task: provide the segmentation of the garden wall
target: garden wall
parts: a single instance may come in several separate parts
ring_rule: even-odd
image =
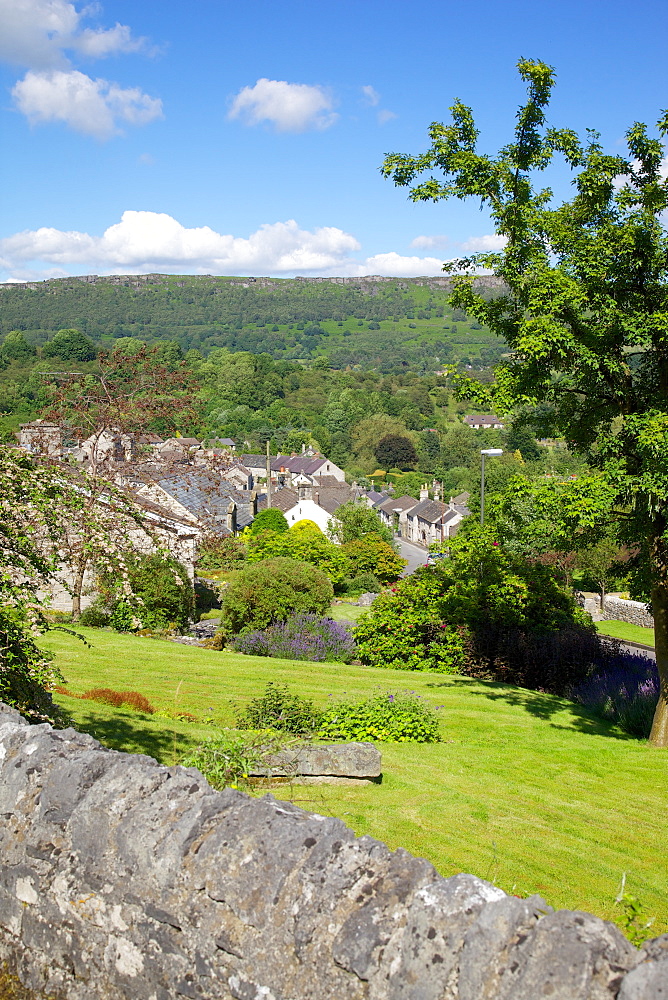
[[[612,596],[606,596],[604,606],[604,619],[609,620],[619,620],[643,627],[654,628],[654,620],[645,603],[622,599]]]
[[[268,796],[256,800],[233,790],[214,792],[196,770],[164,767],[147,757],[121,754],[101,748],[91,737],[45,725],[30,728],[14,711],[0,705],[0,956],[32,990],[55,993],[69,1000],[170,1000],[175,997],[256,1000],[533,1000],[650,1000],[662,996],[668,977],[668,936],[636,952],[615,927],[583,912],[551,911],[540,898],[517,899],[468,874],[444,879],[426,862],[367,837],[357,838],[341,821],[312,814]]]

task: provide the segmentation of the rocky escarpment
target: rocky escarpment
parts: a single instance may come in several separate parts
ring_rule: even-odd
[[[0,707],[0,962],[7,961],[30,988],[77,1000],[165,1000],[176,997],[252,1000],[511,1000],[647,1000],[664,996],[668,976],[668,939],[659,938],[638,953],[613,926],[585,913],[551,910],[537,897],[519,900],[470,875],[441,878],[430,864],[367,837],[358,838],[339,821],[311,814],[268,796],[258,800],[232,790],[214,792],[196,770],[162,767],[149,758],[112,752],[73,730],[55,731],[47,725],[30,727],[11,709]]]

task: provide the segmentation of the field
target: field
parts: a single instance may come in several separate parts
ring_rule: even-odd
[[[443,743],[433,745],[383,744],[383,783],[360,787],[284,787],[273,794],[289,797],[305,809],[340,817],[359,834],[369,834],[430,860],[443,875],[469,871],[521,895],[538,892],[553,906],[585,909],[608,919],[622,919],[614,900],[625,872],[627,891],[638,899],[648,920],[654,918],[653,933],[668,930],[668,874],[663,853],[668,834],[665,797],[668,775],[668,755],[614,729],[568,701],[544,694],[436,674],[400,672],[334,664],[318,664],[256,658],[82,628],[92,648],[67,634],[52,632],[42,642],[55,653],[73,695],[101,686],[142,692],[161,712],[190,711],[201,721],[193,723],[111,709],[94,702],[58,695],[58,701],[72,713],[74,724],[113,748],[150,754],[168,765],[214,730],[212,726],[234,725],[234,710],[262,691],[268,679],[288,683],[293,691],[325,705],[332,696],[360,696],[379,688],[386,690],[414,689],[441,710]]]

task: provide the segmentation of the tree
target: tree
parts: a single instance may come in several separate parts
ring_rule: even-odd
[[[7,332],[2,345],[2,355],[9,360],[27,361],[33,358],[36,354],[35,348],[27,342],[22,331],[16,330]]]
[[[88,471],[68,470],[67,477],[81,500],[71,516],[62,522],[62,550],[73,571],[72,594],[72,612],[75,619],[79,616],[86,571],[92,566],[118,571],[123,566],[123,553],[130,553],[139,542],[136,532],[141,536],[140,547],[159,547],[158,535],[130,492],[113,485],[104,474],[106,457],[98,446],[105,432],[138,435],[149,431],[174,432],[181,421],[191,422],[197,415],[193,374],[184,361],[174,368],[158,360],[157,351],[143,345],[131,360],[117,351],[99,356],[99,373],[65,373],[57,382],[46,386],[50,401],[41,414],[48,420],[67,425],[73,434],[92,439]]]
[[[149,348],[144,345],[130,358],[118,350],[99,354],[99,372],[86,374],[77,372],[65,373],[46,388],[49,400],[41,415],[48,420],[65,424],[79,437],[93,437],[94,445],[91,451],[91,470],[94,475],[99,464],[96,444],[105,432],[140,435],[151,431],[166,434],[175,433],[180,425],[194,422],[198,416],[197,390],[193,374],[186,362],[166,364],[158,358],[160,348]]]
[[[47,358],[58,358],[65,361],[69,360],[83,362],[94,360],[96,356],[96,350],[92,341],[77,329],[61,329],[55,335],[52,340],[47,342],[42,349],[42,357]]]
[[[608,536],[603,538],[591,546],[577,553],[577,564],[587,577],[596,583],[599,589],[601,602],[601,613],[605,611],[605,601],[607,590],[611,577],[619,573],[620,566],[628,556],[613,537]]]
[[[47,690],[62,679],[50,656],[36,645],[36,636],[48,630],[49,625],[43,613],[40,592],[57,569],[61,519],[71,513],[79,498],[62,479],[47,468],[34,465],[30,459],[9,448],[0,447],[0,699],[18,709],[32,722],[56,721],[58,713]]]
[[[328,533],[330,538],[341,544],[361,539],[370,534],[379,537],[391,546],[394,539],[392,530],[383,524],[378,514],[367,505],[365,501],[360,499],[350,501],[338,507],[333,517],[328,523]]]
[[[277,508],[268,508],[260,511],[254,519],[250,527],[250,534],[255,535],[262,531],[267,530],[278,532],[287,532],[289,527],[284,514]]]
[[[315,565],[336,586],[340,586],[350,573],[350,562],[341,547],[328,539],[314,522],[303,518],[285,532],[265,530],[249,537],[248,544],[248,561],[251,563],[279,556]]]
[[[381,583],[387,584],[397,579],[406,565],[406,560],[400,557],[388,543],[377,534],[368,533],[359,538],[348,541],[342,545],[342,549],[349,560],[352,568],[351,572],[354,577],[371,574]]]
[[[617,519],[623,539],[642,546],[650,574],[660,692],[650,739],[655,746],[668,746],[668,349],[668,236],[660,218],[668,206],[668,180],[661,174],[664,150],[661,138],[668,134],[668,112],[657,122],[658,138],[651,137],[646,126],[635,122],[626,133],[628,155],[606,155],[595,132],[583,143],[571,129],[546,127],[546,114],[555,72],[544,63],[521,60],[517,68],[528,89],[528,99],[518,112],[514,139],[494,157],[477,151],[477,131],[471,110],[458,100],[452,108],[452,123],[430,126],[431,147],[423,156],[388,155],[381,170],[397,184],[410,186],[412,200],[475,199],[488,209],[506,248],[447,265],[456,271],[451,302],[507,340],[511,354],[497,370],[495,382],[483,386],[459,376],[459,391],[491,411],[506,415],[517,405],[550,404],[543,433],[560,434],[596,468],[610,504],[600,513],[600,534],[611,517]],[[557,205],[549,189],[540,187],[539,176],[559,155],[574,172],[575,196]],[[487,302],[473,289],[473,267],[491,268],[503,281],[503,293]],[[444,181],[433,176],[414,184],[421,172],[441,170]],[[592,511],[582,508],[582,520],[590,519]]]
[[[389,469],[397,468],[404,470],[413,468],[418,460],[418,455],[411,440],[405,436],[394,434],[390,434],[383,437],[376,446],[375,451],[376,459],[382,467]]]

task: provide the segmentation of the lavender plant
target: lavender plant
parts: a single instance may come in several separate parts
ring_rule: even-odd
[[[639,654],[622,654],[613,658],[603,667],[598,669],[585,681],[572,690],[571,698],[602,717],[619,725],[626,733],[648,739],[659,694],[659,678],[655,662]]]
[[[322,662],[350,662],[353,658],[355,651],[354,639],[344,623],[336,622],[329,618],[310,614],[299,614],[283,623],[274,624],[263,630],[258,630],[238,636],[233,645],[236,651],[253,655]]]

